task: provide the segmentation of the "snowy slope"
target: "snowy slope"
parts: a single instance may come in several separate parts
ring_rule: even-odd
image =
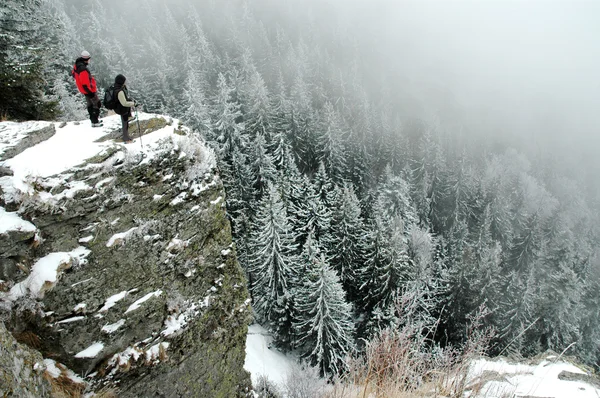
[[[283,386],[286,378],[294,368],[295,359],[287,356],[280,352],[275,347],[269,348],[273,339],[265,328],[257,324],[249,325],[246,346],[246,358],[244,368],[251,373],[253,385],[255,384],[260,376],[266,376],[270,381],[275,382],[278,386]]]

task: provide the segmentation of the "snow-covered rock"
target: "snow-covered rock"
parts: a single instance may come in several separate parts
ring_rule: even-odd
[[[86,379],[92,386],[119,385],[122,397],[133,396],[142,389],[147,395],[180,396],[236,396],[250,387],[250,377],[243,367],[245,355],[244,346],[250,311],[238,311],[248,299],[244,276],[232,249],[230,226],[222,206],[224,194],[213,154],[200,138],[188,129],[157,115],[139,114],[142,140],[126,146],[119,142],[120,118],[116,116],[104,118],[104,127],[92,129],[87,123],[45,124],[41,127],[55,130],[34,146],[32,139],[18,150],[5,150],[0,166],[11,171],[0,178],[0,196],[5,206],[0,211],[0,248],[5,242],[6,250],[0,254],[0,319],[27,317],[27,321],[9,325],[41,335],[39,351],[53,355],[52,359],[68,365],[78,376],[95,375]],[[17,148],[33,132],[31,123],[0,123],[0,140]],[[135,376],[149,373],[153,376],[141,379]],[[215,282],[219,281],[217,290],[209,293]],[[223,250],[228,250],[232,255],[222,256]]]

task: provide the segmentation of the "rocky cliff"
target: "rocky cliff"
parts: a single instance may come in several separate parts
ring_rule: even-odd
[[[0,228],[0,302],[0,318],[16,340],[36,349],[46,360],[31,365],[62,369],[58,374],[72,371],[71,384],[82,383],[81,391],[109,390],[123,397],[154,396],[245,397],[250,389],[250,377],[243,368],[247,327],[251,313],[244,275],[237,262],[225,209],[225,196],[212,153],[199,138],[187,129],[165,118],[145,116],[140,124],[145,146],[125,146],[110,141],[118,135],[117,122],[106,121],[96,155],[79,165],[52,176],[20,176],[10,159],[24,150],[4,151],[5,176],[0,178],[3,210],[0,220],[21,219],[11,227]],[[78,129],[71,124],[44,126],[44,139],[49,140],[47,130],[53,126],[57,135]],[[39,130],[34,129],[25,136],[39,136]]]

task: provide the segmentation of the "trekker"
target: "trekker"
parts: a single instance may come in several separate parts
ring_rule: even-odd
[[[137,102],[129,98],[128,90],[125,84],[126,80],[125,76],[120,74],[115,77],[114,93],[117,93],[117,100],[115,106],[115,112],[121,116],[122,126],[123,142],[128,144],[133,142],[128,133],[129,121],[131,114],[131,108],[137,106]]]
[[[71,74],[75,79],[76,84],[80,92],[85,95],[87,108],[92,126],[93,127],[100,127],[103,125],[98,119],[100,112],[101,102],[98,96],[96,86],[96,81],[87,68],[91,58],[89,52],[83,51],[80,56],[75,62],[75,64]]]

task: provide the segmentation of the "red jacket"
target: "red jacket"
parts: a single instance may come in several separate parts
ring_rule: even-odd
[[[93,94],[97,92],[96,86],[96,82],[87,68],[87,64],[83,58],[78,58],[71,73],[75,79],[76,84],[80,92],[85,95],[89,94]]]

